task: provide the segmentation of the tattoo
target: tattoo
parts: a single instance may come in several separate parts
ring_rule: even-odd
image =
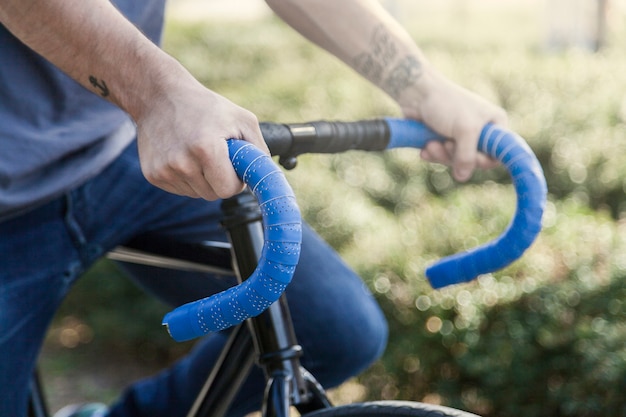
[[[388,33],[385,30],[384,26],[381,25],[375,29],[370,41],[371,51],[362,53],[354,59],[355,69],[369,79],[376,83],[381,81],[384,68],[394,59],[397,54],[397,49]]]
[[[363,53],[355,58],[355,66],[356,70],[367,78],[371,80],[376,83],[380,81],[382,77],[383,67],[380,63],[375,60],[373,56],[367,53]]]
[[[372,39],[372,52],[376,59],[381,62],[383,66],[387,65],[394,59],[397,54],[397,48],[390,36],[385,30],[385,28],[381,25],[375,29]]]
[[[391,72],[383,83],[383,88],[393,97],[397,97],[402,91],[404,89],[414,84],[418,79],[422,72],[422,66],[415,56],[406,56]]]
[[[105,81],[103,80],[99,80],[95,77],[93,76],[89,76],[89,81],[92,86],[99,90],[102,97],[107,97],[109,94],[109,90]]]
[[[383,74],[392,64],[398,57],[398,46],[382,25],[375,29],[370,41],[371,49],[369,52],[363,52],[354,58],[354,65],[356,70],[371,81],[382,86],[383,89],[393,97],[397,97],[402,91],[413,84],[417,81],[422,72],[422,67],[416,56],[407,56],[400,61],[389,73],[385,78]]]

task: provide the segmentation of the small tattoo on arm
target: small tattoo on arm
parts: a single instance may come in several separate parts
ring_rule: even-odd
[[[375,29],[370,42],[371,50],[360,54],[354,59],[355,69],[369,79],[376,83],[381,81],[383,71],[385,66],[389,64],[397,54],[397,49],[389,35],[383,26],[380,26]]]
[[[354,65],[356,70],[364,76],[373,82],[380,85],[388,93],[393,97],[397,97],[404,89],[414,84],[418,79],[422,72],[422,67],[417,57],[409,55],[405,57],[398,62],[397,60],[399,53],[398,45],[394,41],[390,34],[386,31],[385,27],[381,25],[375,29],[370,40],[370,50],[357,55],[354,59]],[[394,62],[398,63],[393,68],[389,69]],[[385,77],[383,74],[389,71]]]
[[[105,81],[103,80],[99,80],[95,77],[93,76],[89,76],[89,81],[92,86],[99,90],[102,97],[107,97],[109,94],[109,90]]]
[[[413,56],[407,56],[391,71],[383,83],[383,87],[392,97],[396,97],[401,93],[403,89],[415,84],[422,72],[422,67],[419,61]]]
[[[357,71],[367,78],[371,80],[376,83],[380,81],[382,77],[383,67],[379,62],[377,62],[373,56],[367,53],[362,53],[355,58],[355,67]]]
[[[387,65],[397,56],[397,48],[392,39],[383,26],[380,26],[376,28],[372,37],[372,53],[383,65]]]

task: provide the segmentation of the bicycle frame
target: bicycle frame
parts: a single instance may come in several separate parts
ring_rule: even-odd
[[[320,384],[300,364],[299,358],[302,353],[302,348],[297,342],[287,304],[287,297],[283,294],[277,303],[272,304],[266,311],[234,329],[223,351],[187,417],[220,417],[224,416],[255,360],[263,368],[267,381],[262,410],[263,417],[288,417],[290,406],[295,406],[301,414],[322,408],[332,406]],[[223,223],[229,237],[236,276],[240,282],[254,271],[262,250],[264,239],[260,213],[256,199],[248,191],[223,202],[222,209],[225,217]]]

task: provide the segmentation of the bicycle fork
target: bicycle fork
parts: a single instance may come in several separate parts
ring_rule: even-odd
[[[313,376],[301,366],[299,359],[302,353],[302,348],[297,342],[285,294],[264,312],[234,329],[224,349],[187,417],[223,417],[255,361],[264,371],[267,381],[263,402],[262,417],[288,417],[292,405],[302,414],[315,410],[332,406],[323,389]],[[224,215],[223,224],[231,242],[231,249],[235,272],[240,282],[251,274],[255,269],[263,247],[264,237],[260,211],[256,200],[250,192],[245,192],[222,202],[222,210]]]

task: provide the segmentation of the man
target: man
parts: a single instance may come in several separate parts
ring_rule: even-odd
[[[90,265],[109,250],[133,238],[173,239],[185,242],[225,239],[218,225],[219,201],[243,190],[229,161],[225,138],[242,138],[267,151],[254,115],[200,84],[185,68],[159,48],[165,0],[89,0],[1,0],[0,5],[0,219],[0,373],[0,415],[25,417],[29,380],[47,325],[70,286]],[[452,165],[456,179],[466,181],[475,167],[490,168],[495,162],[475,151],[479,133],[485,122],[506,123],[504,111],[455,85],[436,72],[404,30],[374,0],[268,0],[269,7],[300,33],[338,57],[395,99],[406,117],[420,119],[451,140],[444,144],[432,144],[421,153],[425,160]],[[304,228],[301,261],[288,292],[298,337],[306,353],[302,361],[325,386],[335,386],[368,366],[383,351],[387,330],[383,316],[371,296],[362,291],[362,283],[308,227]],[[221,333],[204,338],[191,353],[172,368],[130,387],[111,408],[90,406],[68,409],[59,414],[78,416],[184,416],[225,338]],[[175,306],[224,289],[227,283],[181,276],[174,278],[145,274],[140,268],[132,268],[133,277],[150,292]],[[258,407],[263,387],[258,373],[252,374],[236,401],[231,415],[243,415]]]

